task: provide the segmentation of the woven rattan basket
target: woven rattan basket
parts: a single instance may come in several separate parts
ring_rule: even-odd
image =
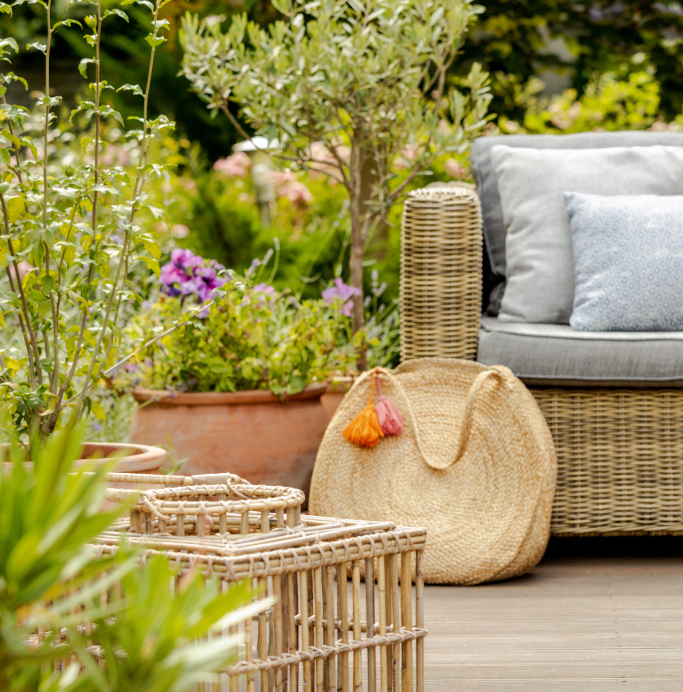
[[[107,500],[124,500],[131,496],[139,496],[138,502],[130,509],[129,518],[130,530],[139,533],[154,533],[178,536],[193,535],[202,537],[214,534],[245,534],[267,531],[273,526],[292,527],[299,525],[304,494],[301,490],[287,487],[253,485],[231,473],[206,476],[196,476],[187,478],[196,485],[188,485],[184,477],[177,477],[182,483],[174,481],[171,487],[157,487],[165,477],[146,476],[147,483],[152,483],[155,487],[139,493],[133,490],[107,490]],[[110,480],[124,480],[121,474],[110,474]]]
[[[551,533],[555,535],[630,534],[683,534],[683,390],[650,388],[630,389],[544,388],[529,386],[551,430],[557,455],[557,482],[551,522]],[[481,223],[475,213],[453,214],[445,220],[445,198],[456,193],[428,187],[413,194],[406,203],[403,225],[402,267],[420,266],[429,255],[436,261],[445,242],[454,248],[459,243],[463,253],[460,263],[440,264],[434,278],[439,285],[436,295],[452,292],[450,303],[441,310],[420,313],[419,307],[428,301],[429,291],[418,280],[402,276],[402,320],[408,320],[402,334],[402,359],[431,356],[437,348],[441,356],[474,359],[477,351],[482,279],[474,252],[482,244]],[[478,208],[475,192],[469,191],[468,203]]]
[[[481,269],[482,265],[481,214],[478,197],[470,186],[443,186],[410,192],[403,211],[400,287],[401,331],[401,359],[406,360],[421,357],[453,357],[473,360],[476,353],[478,338],[478,321],[481,310]]]
[[[424,636],[422,556],[426,541],[426,530],[401,527],[390,523],[348,521],[304,516],[296,529],[282,526],[253,535],[172,536],[168,534],[147,534],[127,533],[127,540],[145,546],[144,558],[162,552],[179,570],[180,577],[189,570],[220,578],[225,590],[243,579],[252,582],[260,598],[272,598],[275,605],[249,622],[231,629],[227,634],[240,634],[245,642],[236,661],[223,671],[215,685],[205,684],[204,692],[256,692],[312,690],[350,692],[385,690],[424,691]],[[98,541],[99,556],[118,550],[122,527],[103,534]]]

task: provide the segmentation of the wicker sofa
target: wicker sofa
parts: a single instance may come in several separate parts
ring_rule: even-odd
[[[572,149],[657,144],[683,146],[683,135],[664,133],[612,133],[533,137],[517,136],[483,138],[474,144],[472,160],[477,186],[436,184],[410,194],[403,211],[401,271],[402,359],[429,356],[456,357],[509,366],[531,389],[549,425],[558,455],[558,475],[551,527],[553,535],[683,534],[683,333],[577,333],[567,325],[542,325],[502,322],[496,318],[496,304],[504,287],[504,238],[491,233],[501,206],[490,168],[490,148],[497,142],[511,146]]]

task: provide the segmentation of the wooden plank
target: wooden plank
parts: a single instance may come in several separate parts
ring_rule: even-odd
[[[635,648],[644,649],[683,649],[683,623],[678,632],[670,633],[653,632],[649,633],[636,633],[628,631],[598,634],[594,633],[575,634],[570,636],[558,634],[552,635],[529,634],[525,636],[435,636],[430,634],[427,640],[428,650],[433,654],[443,652],[488,651],[531,649],[537,650],[602,649],[620,648],[627,649]]]
[[[427,629],[433,628],[437,623],[450,624],[456,632],[459,622],[496,622],[507,628],[510,623],[545,623],[562,621],[591,623],[592,622],[602,622],[608,619],[615,623],[639,621],[657,622],[664,620],[683,622],[683,609],[670,609],[626,608],[615,610],[608,608],[584,608],[556,609],[530,608],[522,610],[502,607],[498,608],[492,606],[465,613],[444,613],[441,609],[437,620],[432,609],[427,609],[425,615]]]
[[[426,679],[431,686],[440,683],[441,687],[432,686],[431,690],[451,690],[455,692],[469,692],[468,687],[455,681],[486,680],[502,681],[519,680],[543,680],[552,683],[553,679],[575,680],[582,683],[586,680],[595,678],[610,679],[638,679],[646,681],[653,679],[683,680],[683,661],[673,662],[634,664],[624,663],[573,663],[564,667],[555,663],[487,666],[481,665],[441,664],[434,666],[426,663]],[[490,692],[506,692],[507,687],[492,687]],[[669,692],[678,692],[681,688],[672,683]],[[576,692],[590,692],[586,687],[577,688]],[[445,682],[454,683],[451,687],[443,688]],[[554,692],[553,688],[549,687],[547,692]]]
[[[594,664],[601,665],[626,664],[676,663],[679,667],[678,674],[683,675],[683,647],[671,648],[649,648],[626,647],[622,648],[579,649],[575,648],[540,649],[532,648],[513,649],[501,648],[462,650],[454,650],[447,652],[427,652],[427,661],[430,666],[456,666],[461,664],[465,667],[482,665],[494,667],[556,664],[568,666]]]
[[[578,682],[575,678],[561,679],[556,678],[541,680],[512,680],[508,679],[486,680],[468,680],[459,684],[459,689],[463,692],[672,692],[683,688],[683,678],[643,679],[631,679],[617,678],[610,680],[599,678],[585,678]],[[427,683],[426,692],[445,692],[446,682],[433,680]]]
[[[425,587],[425,622],[430,633],[425,642],[425,692],[652,692],[677,692],[683,688],[683,539],[602,539],[552,540],[549,554],[531,574],[516,580],[471,588],[435,586]]]
[[[627,632],[631,634],[683,634],[683,620],[677,619],[643,620],[622,620],[618,623],[611,619],[591,620],[588,627],[586,621],[574,621],[522,622],[518,621],[513,624],[507,624],[504,631],[506,639],[513,640],[518,637],[535,636],[579,636],[590,632],[594,635]],[[462,621],[457,623],[457,627],[452,623],[435,622],[430,620],[428,641],[432,642],[439,637],[485,637],[501,635],[501,623],[494,620],[480,621]]]

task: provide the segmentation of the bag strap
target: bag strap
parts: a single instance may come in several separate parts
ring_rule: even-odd
[[[465,409],[461,427],[459,440],[456,452],[452,460],[445,462],[437,462],[429,459],[422,448],[417,422],[409,399],[399,379],[391,372],[382,368],[377,368],[376,372],[389,379],[401,394],[404,400],[405,408],[415,433],[415,439],[418,449],[426,464],[436,470],[444,470],[461,460],[467,450],[471,430],[478,397],[485,382],[492,377],[497,378],[503,385],[507,384],[506,373],[494,366],[477,374],[468,392],[465,404]]]

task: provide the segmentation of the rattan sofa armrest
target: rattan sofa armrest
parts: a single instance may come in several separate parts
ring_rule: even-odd
[[[422,357],[451,357],[475,360],[477,351],[482,291],[482,219],[479,199],[473,186],[463,183],[434,184],[410,193],[404,206],[402,221],[400,296],[401,324],[401,361]]]

